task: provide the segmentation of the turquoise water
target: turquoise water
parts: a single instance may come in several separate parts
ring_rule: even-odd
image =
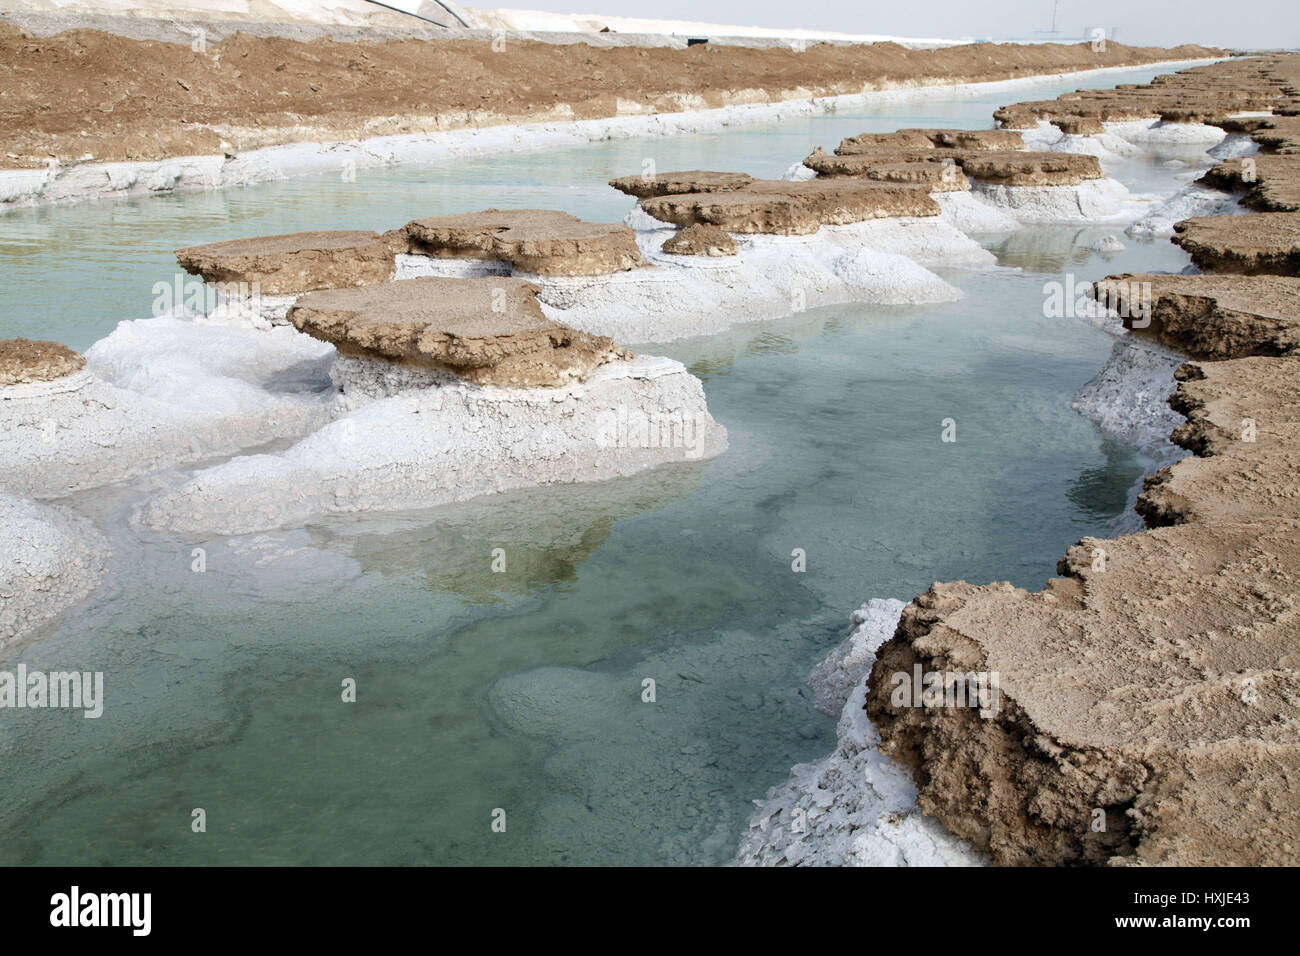
[[[813,711],[804,681],[810,668],[846,634],[849,612],[871,596],[908,599],[937,579],[1000,580],[1040,588],[1066,547],[1083,535],[1108,533],[1148,463],[1070,410],[1071,397],[1107,360],[1111,339],[1077,320],[1043,318],[1041,283],[1068,266],[1087,278],[1124,270],[1180,268],[1187,260],[1170,244],[1136,245],[1106,261],[1084,250],[1104,229],[1046,228],[989,243],[1016,271],[946,273],[967,295],[957,304],[921,309],[832,308],[655,349],[683,361],[703,380],[712,414],[730,430],[731,450],[719,459],[603,484],[532,491],[434,511],[320,524],[298,532],[200,543],[142,534],[127,524],[135,491],[113,488],[76,501],[117,544],[110,585],[41,639],[0,657],[0,667],[104,670],[107,702],[99,721],[64,711],[6,711],[0,723],[0,863],[365,864],[572,863],[718,864],[731,857],[754,798],[833,746],[835,722]],[[996,102],[1060,92],[1046,87],[979,101],[932,103],[869,117],[833,117],[715,135],[612,143],[435,169],[359,174],[357,183],[288,182],[242,190],[11,214],[3,219],[5,334],[46,334],[83,347],[125,316],[147,314],[151,282],[171,276],[167,250],[201,240],[312,227],[391,226],[418,215],[496,205],[558,206],[589,218],[617,218],[629,203],[598,184],[653,155],[660,169],[711,167],[777,174],[811,147],[872,126],[983,125]],[[191,571],[193,546],[206,548],[207,571]],[[956,419],[957,442],[940,441],[943,419]],[[191,832],[193,809],[206,810],[207,832]],[[356,680],[357,703],[339,699],[346,678]],[[792,572],[792,550],[807,551],[807,571]],[[506,571],[491,571],[493,549],[506,551]],[[641,700],[646,678],[656,681],[654,703]],[[495,811],[505,811],[505,833],[491,829]]]

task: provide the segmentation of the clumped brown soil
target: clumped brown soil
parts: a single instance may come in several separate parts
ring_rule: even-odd
[[[0,340],[0,386],[35,383],[53,380],[73,373],[84,367],[85,360],[83,356],[59,343],[48,341],[19,338]]]
[[[740,187],[714,192],[677,193],[640,200],[641,209],[656,219],[683,227],[698,224],[715,226],[726,232],[789,235],[811,234],[827,224],[848,224],[879,218],[938,216],[940,211],[927,186],[856,179],[819,179],[802,182],[758,180]]]
[[[364,231],[316,231],[226,241],[178,250],[176,254],[179,263],[186,271],[212,283],[247,283],[265,294],[295,294],[315,290],[384,282],[392,278],[395,270],[393,254],[389,246],[377,233]]]
[[[888,43],[859,46],[814,45],[803,51],[701,45],[689,48],[560,46],[538,42],[508,42],[499,53],[482,41],[354,43],[320,39],[309,42],[237,34],[198,53],[189,44],[138,41],[95,30],[74,30],[40,39],[10,25],[0,25],[0,121],[5,131],[1,166],[30,168],[82,160],[151,160],[184,155],[230,153],[286,142],[343,139],[548,118],[595,118],[616,115],[620,100],[661,111],[864,91],[888,86],[979,81],[1216,55],[1218,51],[1192,46],[1163,49],[1108,44],[1102,53],[1087,45],[971,45],[923,52]]]
[[[289,312],[288,319],[299,330],[333,345],[343,354],[450,371],[475,383],[508,386],[561,386],[584,380],[603,363],[632,356],[607,337],[588,335],[545,317],[536,297],[537,287],[521,279],[502,277],[478,278],[430,278],[397,281],[364,287],[313,292],[301,298]]]
[[[520,269],[540,275],[591,276],[629,270],[645,264],[631,228],[619,223],[590,223],[563,212],[551,210],[492,210],[412,220],[392,237],[405,251],[441,258],[485,258],[505,261]]]
[[[823,177],[857,177],[879,181],[927,183],[936,191],[958,191],[970,188],[966,176],[988,184],[1012,186],[1077,185],[1086,180],[1104,177],[1098,158],[1091,155],[1024,151],[1020,133],[1004,129],[967,131],[966,130],[901,130],[894,133],[866,133],[844,139],[830,156],[819,145],[802,163]]]
[[[1146,85],[1122,84],[1107,90],[1082,90],[1062,95],[1054,100],[1021,102],[995,110],[994,117],[1007,129],[1031,128],[1039,121],[1067,124],[1061,128],[1069,132],[1100,132],[1099,123],[1147,119],[1158,119],[1171,122],[1224,123],[1235,113],[1286,108],[1295,100],[1294,64],[1275,58],[1249,58],[1192,68],[1165,75]]]
[[[737,252],[735,240],[727,233],[713,225],[693,224],[682,229],[664,243],[662,249],[666,254],[717,257],[735,256]]]
[[[1293,865],[1300,848],[1300,439],[1300,279],[1293,275],[1242,275],[1237,261],[1258,261],[1260,247],[1277,247],[1279,222],[1262,213],[1234,217],[1198,231],[1214,238],[1215,255],[1203,257],[1203,267],[1230,266],[1227,274],[1114,276],[1099,285],[1098,295],[1150,294],[1150,324],[1127,320],[1136,335],[1153,337],[1197,357],[1180,367],[1170,405],[1187,418],[1170,438],[1193,454],[1149,477],[1137,504],[1149,530],[1110,540],[1085,538],[1069,550],[1043,591],[1034,593],[1006,584],[937,583],[911,604],[872,668],[866,709],[882,735],[882,749],[908,766],[918,786],[920,807],[1003,864]],[[996,708],[917,706],[894,699],[895,674],[911,675],[916,667],[924,673],[998,673],[1000,690]],[[1220,87],[1226,103],[1238,85],[1273,79],[1284,98],[1294,96],[1300,57],[1273,57],[1199,71],[1198,88]],[[1182,89],[1182,82],[1163,78],[1153,89]],[[1261,154],[1260,163],[1287,157]]]
[[[687,193],[708,192],[723,192],[744,187],[756,181],[751,175],[740,172],[695,171],[678,171],[621,177],[608,181],[611,187],[640,199]]]

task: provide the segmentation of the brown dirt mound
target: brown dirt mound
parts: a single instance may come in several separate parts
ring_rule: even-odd
[[[59,343],[48,341],[19,338],[0,340],[0,386],[5,386],[50,381],[73,373],[83,368],[86,362],[83,356]]]
[[[586,222],[563,212],[551,210],[493,210],[412,220],[399,231],[411,252],[446,258],[489,258],[508,262],[520,269],[542,275],[600,275],[633,269],[644,264],[632,229],[622,224]]]
[[[940,208],[930,196],[929,187],[851,179],[819,179],[806,182],[759,180],[743,188],[717,193],[695,193],[664,196],[643,200],[641,206],[653,218],[683,227],[698,223],[716,226],[726,232],[788,235],[809,234],[828,224],[848,224],[877,218],[937,216]]]
[[[753,176],[738,172],[696,171],[662,172],[648,176],[634,176],[620,177],[608,182],[611,187],[640,199],[675,194],[701,192],[718,192],[740,188],[756,181]]]
[[[682,229],[664,243],[663,250],[667,254],[718,257],[736,256],[736,244],[734,239],[724,231],[714,226],[701,224],[693,224]]]

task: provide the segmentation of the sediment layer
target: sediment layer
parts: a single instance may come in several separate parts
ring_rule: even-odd
[[[586,380],[595,369],[606,362],[632,357],[609,338],[583,333],[546,318],[536,298],[537,287],[520,279],[496,277],[488,278],[416,278],[357,289],[328,290],[303,296],[289,312],[289,321],[299,330],[334,345],[342,355],[374,357],[390,362],[450,370],[467,381],[506,386],[552,387]]]
[[[812,45],[805,50],[699,46],[687,48],[562,46],[514,39],[503,52],[493,43],[478,41],[304,42],[239,33],[195,51],[191,34],[178,30],[175,43],[133,40],[95,30],[74,30],[40,38],[0,23],[0,88],[5,90],[6,147],[0,166],[30,169],[90,161],[155,160],[179,156],[235,154],[265,146],[308,141],[335,141],[508,123],[609,117],[634,112],[666,112],[852,93],[894,86],[963,83],[1215,56],[1221,52],[1202,47],[1142,48],[1111,44],[1101,52],[1088,46],[978,44],[934,50],[910,50],[890,42],[861,46]]]
[[[1030,129],[1042,121],[1080,124],[1079,131],[1097,132],[1096,123],[1157,119],[1165,122],[1218,124],[1241,112],[1266,111],[1288,104],[1294,95],[1295,77],[1294,66],[1281,56],[1239,59],[1167,73],[1144,85],[1120,84],[1110,90],[1080,90],[1062,95],[1054,100],[1021,102],[995,110],[994,117],[1005,129]]]
[[[1140,333],[1183,352],[1192,357],[1218,360],[1257,355],[1283,355],[1300,346],[1300,279],[1292,276],[1247,277],[1232,275],[1123,274],[1108,277],[1095,285],[1098,297],[1120,310],[1125,326],[1150,322],[1139,329]]]
[[[755,233],[781,235],[802,235],[814,233],[824,225],[843,225],[881,218],[939,216],[940,210],[924,185],[891,183],[845,179],[796,182],[763,180],[718,192],[697,192],[666,195],[641,200],[641,208],[654,219],[684,227],[695,224],[711,225],[732,233]]]
[[[1204,271],[1235,273],[1254,275],[1262,273],[1289,276],[1300,276],[1300,213],[1271,213],[1245,216],[1224,216],[1193,218],[1176,224],[1173,241],[1190,254],[1193,264]]]
[[[662,247],[663,252],[673,255],[686,255],[716,257],[736,256],[737,248],[735,240],[723,230],[711,225],[693,224],[680,230],[667,240]]]
[[[86,363],[84,357],[59,343],[48,341],[20,338],[0,340],[0,387],[51,381],[69,375],[82,369]]]
[[[425,218],[409,222],[400,232],[408,251],[439,258],[480,258],[501,260],[525,271],[541,275],[601,275],[627,270],[645,264],[630,228],[621,224],[585,222],[564,212],[549,210],[489,210],[481,212]]]
[[[744,187],[756,181],[754,177],[742,172],[695,171],[670,172],[636,176],[619,177],[608,182],[611,187],[640,199],[685,193],[708,192],[723,192]]]
[[[323,289],[356,286],[388,281],[394,274],[393,251],[377,233],[364,231],[316,231],[226,241],[177,250],[176,257],[182,268],[210,283],[242,283],[256,287],[264,294],[294,294]]]

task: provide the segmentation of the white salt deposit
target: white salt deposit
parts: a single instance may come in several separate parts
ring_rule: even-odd
[[[11,494],[0,493],[0,649],[27,636],[82,600],[99,585],[109,553],[108,544],[91,522],[68,509],[43,504]]]
[[[1106,365],[1076,396],[1073,407],[1108,433],[1139,447],[1161,462],[1173,460],[1185,454],[1168,440],[1170,433],[1185,420],[1168,406],[1168,399],[1177,388],[1173,372],[1187,359],[1183,354],[1125,332],[1118,336]]]
[[[198,472],[181,487],[160,495],[145,506],[141,518],[149,526],[191,536],[242,534],[301,525],[326,515],[421,508],[541,484],[593,481],[632,474],[660,464],[714,457],[726,448],[725,431],[708,414],[701,384],[679,363],[665,358],[639,358],[600,366],[585,384],[552,389],[482,387],[462,382],[437,386],[417,381],[414,388],[364,404],[280,453],[240,457]]]
[[[160,467],[241,450],[279,438],[298,437],[327,420],[332,389],[326,371],[334,349],[286,327],[263,331],[237,325],[206,325],[171,316],[123,322],[88,351],[85,373],[38,386],[0,389],[7,400],[0,402],[0,484],[8,490],[41,497],[55,497],[141,475]]]
[[[972,190],[977,199],[996,207],[1023,223],[1098,222],[1115,222],[1132,221],[1139,213],[1140,205],[1123,185],[1113,179],[1086,180],[1078,185],[1039,186],[1011,186],[976,183]]]
[[[1006,211],[984,201],[971,191],[931,193],[932,197],[941,207],[941,217],[963,232],[973,234],[1004,232],[1020,229],[1021,223]]]
[[[1126,229],[1127,234],[1136,238],[1155,238],[1172,236],[1174,223],[1191,217],[1203,216],[1239,214],[1246,211],[1238,204],[1237,197],[1232,194],[1192,183],[1184,187],[1173,195],[1157,203]]]

